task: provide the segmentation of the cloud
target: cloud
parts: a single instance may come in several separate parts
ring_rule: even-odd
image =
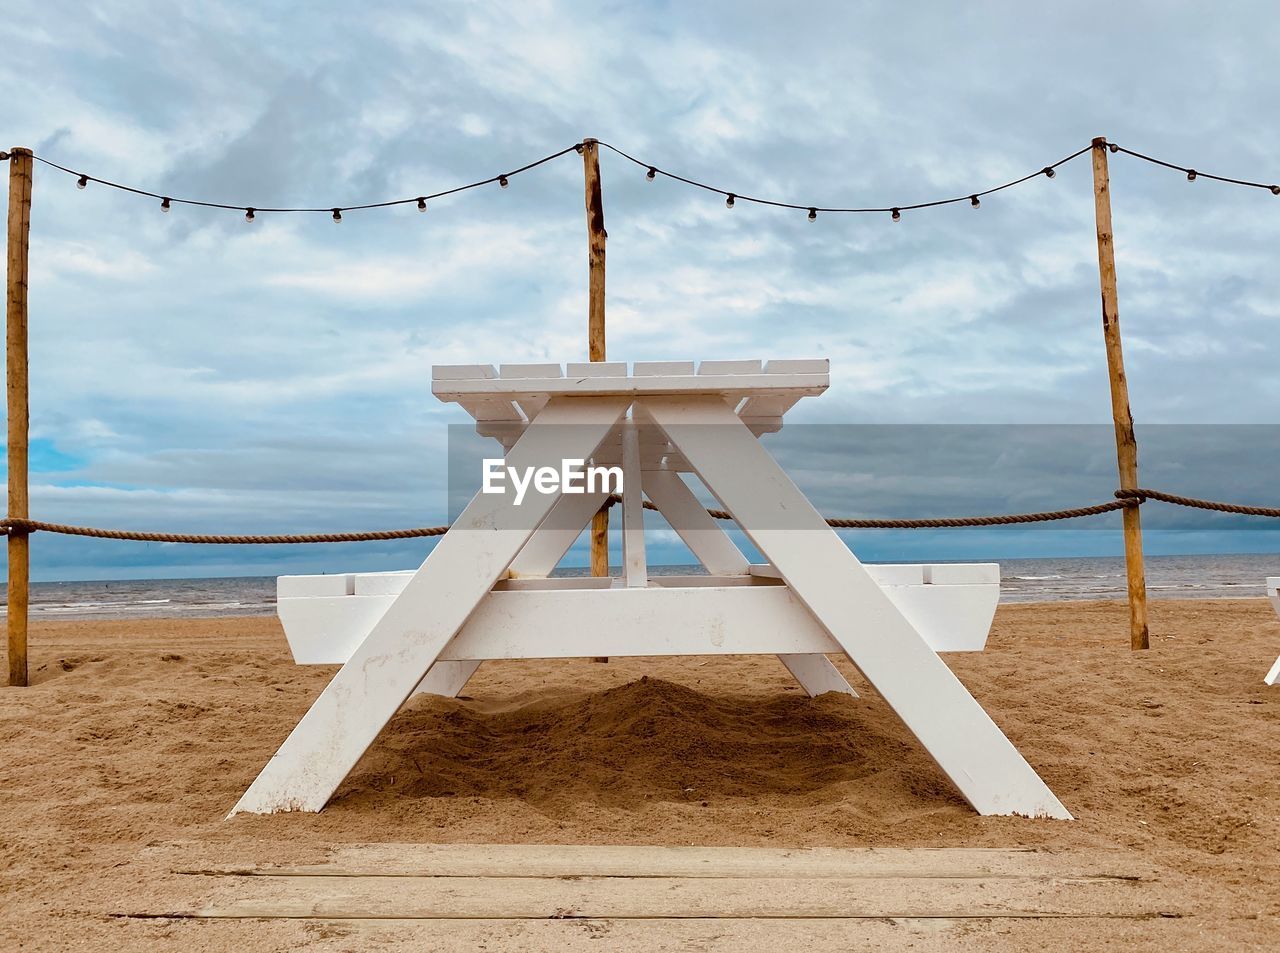
[[[1280,39],[1256,26],[1270,9],[1250,2],[1189,25],[1162,4],[918,8],[825,2],[788,9],[753,3],[603,7],[580,2],[312,5],[304,19],[245,2],[182,7],[130,0],[81,5],[18,0],[0,27],[7,135],[70,167],[165,194],[236,204],[331,207],[426,194],[498,174],[592,134],[678,175],[804,205],[900,205],[987,188],[1056,160],[1101,134],[1190,166],[1274,180],[1280,133],[1257,117],[1280,90]],[[77,464],[32,488],[41,516],[100,524],[315,528],[438,519],[444,512],[444,427],[464,417],[430,398],[430,364],[584,359],[587,259],[580,159],[572,153],[511,181],[433,202],[428,207],[288,217],[181,206],[172,210],[40,167],[36,173],[31,271],[32,433]],[[613,360],[829,356],[833,388],[795,409],[797,423],[1108,424],[1110,412],[1099,312],[1089,157],[981,201],[902,215],[842,216],[738,204],[667,179],[648,183],[643,170],[606,150],[601,156],[608,244],[608,347]],[[1141,424],[1271,424],[1280,401],[1274,328],[1280,294],[1274,198],[1144,165],[1122,154],[1110,156],[1122,322],[1134,413]],[[1098,452],[997,459],[1044,492],[1033,501],[974,496],[965,480],[915,481],[844,443],[840,460],[804,446],[789,460],[826,509],[953,510],[1018,502],[1052,505],[1111,491],[1105,438]],[[377,569],[419,558],[426,544],[298,553],[166,549],[38,540],[37,573],[263,571],[343,560]],[[1208,430],[1195,443],[1143,446],[1143,471],[1210,494],[1265,499],[1264,468],[1235,444],[1232,465],[1196,449],[1216,445]],[[859,536],[879,553],[990,551],[986,535]],[[1026,545],[1065,547],[1065,531]]]

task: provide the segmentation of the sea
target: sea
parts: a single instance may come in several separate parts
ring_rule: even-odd
[[[64,582],[32,583],[30,613],[32,620],[241,616],[267,616],[275,614],[275,576]],[[1264,597],[1267,576],[1280,576],[1280,554],[1274,555],[1226,555],[1156,556],[1147,558],[1147,586],[1152,599]],[[1122,557],[1015,559],[1001,561],[1001,601],[1008,603],[1051,602],[1066,600],[1121,599],[1127,590],[1124,563]],[[649,567],[653,575],[700,573],[699,567],[685,566]],[[586,569],[557,570],[558,575],[586,575]]]

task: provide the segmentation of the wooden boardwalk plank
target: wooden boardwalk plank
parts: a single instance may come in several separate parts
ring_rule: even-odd
[[[1151,916],[1161,915],[1135,882],[1107,879],[1067,879],[889,878],[871,879],[701,878],[289,877],[212,878],[207,903],[165,913],[196,918],[450,919],[665,918],[940,918]]]
[[[181,845],[148,849],[180,872],[272,876],[313,876],[590,877],[745,878],[902,878],[1099,877],[1134,879],[1154,877],[1155,869],[1135,855],[1121,852],[1086,858],[1068,854],[1022,849],[962,848],[742,848],[649,846],[404,844],[387,843],[335,845],[324,864],[247,864],[211,865],[200,862],[199,851]]]

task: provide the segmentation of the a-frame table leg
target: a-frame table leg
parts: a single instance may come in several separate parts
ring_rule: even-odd
[[[592,516],[608,498],[608,493],[563,494],[509,567],[512,578],[548,576],[585,528]],[[479,660],[461,661],[437,660],[414,691],[455,698],[482,664]]]
[[[644,480],[645,491],[664,517],[707,571],[714,575],[739,575],[748,573],[749,562],[732,540],[708,513],[677,472],[668,470],[645,471]],[[857,697],[857,693],[826,656],[819,654],[782,654],[777,657],[811,698],[827,692],[838,692]]]
[[[884,593],[872,577],[730,407],[717,397],[646,398],[635,406],[659,426],[798,597],[830,633],[980,815],[1014,814],[1070,819],[1069,813],[966,689]]]
[[[479,494],[473,499],[278,750],[230,813],[273,813],[285,811],[319,811],[405,700],[552,508],[559,494],[529,493],[518,507],[512,494]],[[558,397],[550,400],[507,454],[508,465],[520,468],[559,465],[563,459],[589,458],[625,412],[630,400],[624,397],[586,398]]]

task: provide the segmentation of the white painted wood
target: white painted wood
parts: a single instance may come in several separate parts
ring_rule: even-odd
[[[745,575],[749,569],[749,561],[708,512],[677,472],[657,470],[646,472],[644,479],[645,492],[681,539],[708,572],[714,575]]]
[[[504,379],[553,378],[561,376],[560,364],[536,363],[534,364],[504,364],[499,366],[499,377]],[[525,419],[531,421],[545,405],[548,399],[547,395],[525,396],[515,402]]]
[[[805,690],[809,697],[814,697],[831,692],[847,694],[855,698],[859,697],[857,693],[825,654],[793,654],[785,653],[778,655],[779,660]]]
[[[493,378],[498,377],[497,372],[493,366],[489,364],[479,365],[432,365],[432,380],[459,380]]]
[[[458,403],[473,417],[479,422],[490,424],[488,435],[499,436],[509,432],[514,436],[522,432],[525,419],[510,399],[504,399],[490,395],[460,397]],[[515,425],[514,429],[491,426],[495,424]]]
[[[695,374],[695,363],[691,361],[656,361],[654,362],[636,362],[633,366],[633,372],[635,376],[651,377],[656,376],[691,376]]]
[[[557,498],[555,494],[529,493],[518,510],[512,494],[477,494],[471,502],[323,692],[231,812],[318,811],[424,676],[440,653],[518,553]],[[583,400],[552,399],[508,454],[508,464],[519,467],[550,465],[566,458],[588,457],[628,409],[626,399]]]
[[[957,564],[863,564],[864,567],[881,586],[916,585],[953,585],[1000,586],[1000,564],[992,563]],[[770,565],[754,565],[749,568],[752,575],[768,578],[782,578],[777,570]]]
[[[482,372],[472,368],[459,372],[437,367],[433,375],[432,392],[442,400],[459,402],[470,411],[478,399],[512,399],[540,398],[554,395],[599,396],[636,396],[684,393],[716,393],[737,399],[764,396],[803,396],[820,394],[829,386],[829,372],[823,362],[799,362],[788,365],[802,369],[786,372],[765,370],[759,361],[704,361],[695,374],[692,362],[664,362],[660,364],[636,364],[632,376],[562,376],[559,365],[506,365],[499,377],[472,376]],[[539,367],[546,368],[541,376],[527,376],[537,373]]]
[[[1000,569],[997,563],[950,564],[933,564],[923,567],[925,572],[924,582],[935,585],[978,584],[1000,584]]]
[[[642,475],[641,470],[640,435],[636,425],[625,421],[622,430],[623,488],[623,578],[626,586],[630,588],[645,588],[648,583],[648,578],[644,536]]]
[[[282,576],[277,578],[277,598],[316,596],[337,596],[354,594],[354,574],[327,574],[325,575],[308,575]]]
[[[1279,616],[1280,614],[1280,577],[1269,577],[1266,581],[1266,585],[1268,597]],[[1264,679],[1266,685],[1275,685],[1280,679],[1280,658],[1277,659]]]
[[[465,404],[480,397],[500,395],[514,399],[531,396],[563,395],[584,396],[636,396],[696,393],[712,393],[741,398],[771,391],[805,396],[818,395],[829,386],[829,376],[816,374],[770,375],[761,373],[736,375],[658,376],[497,379],[453,380],[433,381],[432,393],[440,399]]]
[[[744,577],[712,577],[710,585],[654,585],[646,589],[610,589],[606,579],[509,580],[488,594],[439,658],[454,660],[533,657],[554,658],[696,654],[835,654],[844,650],[784,585],[750,585]],[[394,593],[374,596],[310,597],[279,600],[278,613],[298,664],[339,664],[351,657],[368,631],[395,600]],[[989,587],[896,586],[884,591],[934,651],[981,650],[998,597]]]
[[[813,373],[824,374],[829,373],[830,363],[828,359],[774,359],[767,362],[764,366],[765,373],[785,374],[806,373]]]
[[[698,370],[698,375],[731,375],[758,374],[763,372],[762,362],[758,360],[710,360],[699,363]]]
[[[1280,678],[1280,658],[1279,656],[1264,679],[1264,683],[1268,685],[1275,685]]]
[[[549,578],[541,577],[519,578],[503,578],[494,585],[494,591],[551,591],[611,589],[614,581],[609,577],[586,577],[579,576]]]
[[[891,706],[974,808],[981,814],[1016,814],[1070,819],[1071,815],[830,527],[723,400],[700,397],[650,397],[636,403],[663,430],[773,566],[777,567],[791,590],[826,627],[854,663]]]
[[[563,376],[562,368],[559,364],[549,363],[528,363],[524,364],[501,364],[499,370],[499,377],[505,379],[556,378]]]
[[[459,661],[437,660],[414,689],[414,694],[431,694],[449,698],[456,697],[481,664],[481,660],[463,660]]]
[[[586,363],[570,363],[566,365],[565,377],[626,377],[628,370],[626,362],[590,362]]]
[[[510,569],[510,578],[544,578],[550,575],[590,522],[593,515],[607,501],[608,493],[563,494],[546,518],[512,563]]]
[[[677,473],[666,471],[656,471],[645,474],[646,492],[704,568],[713,575],[745,575],[749,568],[749,561],[712,517]],[[825,655],[782,654],[778,658],[811,697],[834,691],[857,697],[857,693]]]
[[[396,595],[403,589],[416,570],[392,571],[360,573],[353,574],[353,590],[351,594],[358,595]]]

